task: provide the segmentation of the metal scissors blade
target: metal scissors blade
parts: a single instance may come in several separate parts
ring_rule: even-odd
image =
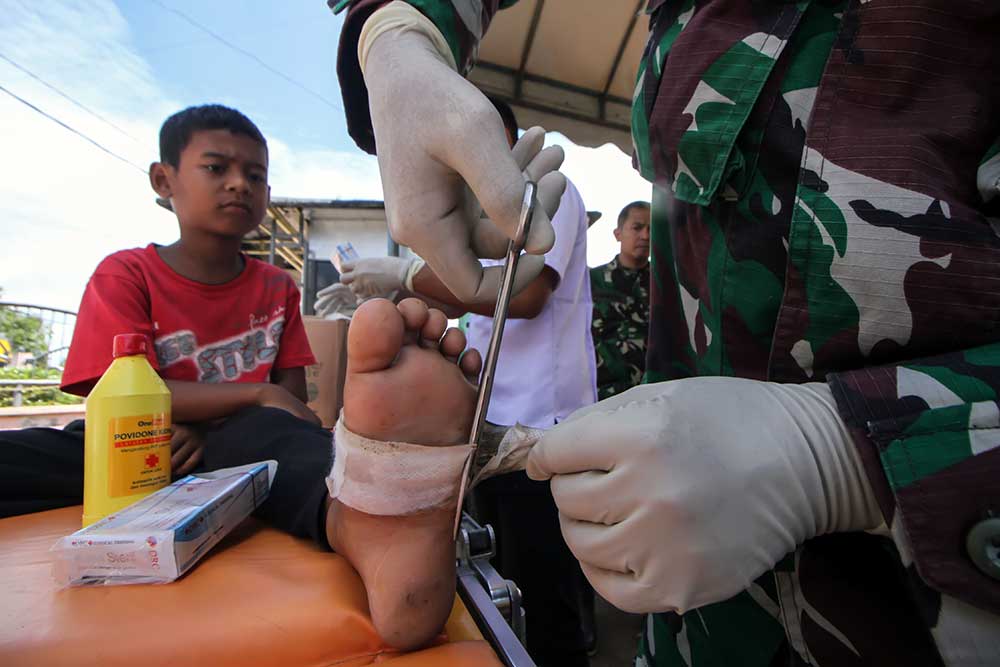
[[[464,470],[459,494],[455,528],[456,535],[461,516],[463,499],[468,482],[471,465],[475,457],[486,420],[504,328],[508,314],[516,268],[529,232],[536,204],[537,183],[529,180],[525,185],[518,226],[513,240],[509,243],[496,306],[493,317],[493,325],[488,347],[486,353],[477,396],[476,408],[469,440],[474,447]]]

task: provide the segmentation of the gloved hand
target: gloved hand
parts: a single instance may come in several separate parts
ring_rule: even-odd
[[[326,319],[334,319],[338,316],[351,317],[358,306],[358,300],[354,293],[348,286],[338,282],[328,286],[318,291],[314,309],[317,316]]]
[[[551,489],[560,514],[562,533],[594,588],[613,605],[630,612],[685,611],[733,597],[803,541],[824,533],[870,529],[881,524],[881,515],[859,459],[827,384],[791,385],[721,377],[702,377],[642,386],[580,410],[544,435],[529,455],[526,471],[533,480],[551,479]]]
[[[349,286],[357,297],[362,300],[375,297],[392,298],[401,289],[413,290],[413,277],[426,263],[420,258],[404,258],[388,256],[358,259],[343,262],[340,282]]]
[[[500,117],[487,98],[455,71],[454,65],[436,48],[429,35],[438,31],[434,26],[397,28],[379,32],[368,44],[366,34],[382,9],[367,21],[358,48],[367,88],[391,236],[420,255],[455,296],[470,304],[496,300],[503,267],[482,267],[479,257],[503,258],[509,240],[516,232],[526,178],[538,182],[538,201],[525,248],[530,255],[519,261],[515,291],[528,284],[544,267],[543,255],[555,242],[550,219],[555,212],[566,181],[557,170],[564,156],[557,145],[543,150],[544,130],[536,127],[527,132],[511,151]],[[481,217],[479,203],[489,217]]]

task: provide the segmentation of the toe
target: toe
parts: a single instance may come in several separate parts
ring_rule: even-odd
[[[446,331],[448,324],[446,315],[439,309],[429,309],[427,320],[421,330],[421,339],[426,342],[432,347],[437,347]]]
[[[468,379],[474,383],[478,383],[478,379],[482,368],[482,359],[478,349],[470,348],[462,356],[459,363],[461,369]]]
[[[407,342],[416,342],[420,332],[429,318],[429,310],[426,304],[422,300],[415,298],[408,298],[399,302],[397,306],[399,312],[402,316],[405,325]]]
[[[384,299],[372,299],[363,303],[356,312],[351,322],[348,334],[348,373],[362,373],[383,370],[390,366],[398,354],[403,341],[404,329],[404,318],[401,313],[391,301]]]
[[[447,330],[441,340],[440,349],[442,354],[453,361],[457,361],[464,350],[466,345],[466,339],[464,334],[460,329],[452,328]]]

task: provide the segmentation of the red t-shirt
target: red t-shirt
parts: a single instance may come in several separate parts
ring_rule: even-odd
[[[222,285],[202,284],[179,275],[160,258],[154,245],[116,252],[102,260],[88,283],[80,307],[62,379],[62,390],[85,396],[111,363],[113,337],[120,333],[143,333],[155,344],[148,354],[149,361],[164,379],[215,383],[224,382],[269,382],[271,370],[301,367],[315,363],[299,313],[300,294],[292,278],[279,268],[244,256],[245,266],[240,276]]]

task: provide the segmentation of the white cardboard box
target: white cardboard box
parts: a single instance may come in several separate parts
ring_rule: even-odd
[[[140,583],[168,583],[180,577],[237,525],[267,499],[277,466],[275,460],[183,477],[119,512],[59,540],[51,549],[57,556],[54,569],[55,578],[63,585],[106,585]]]

